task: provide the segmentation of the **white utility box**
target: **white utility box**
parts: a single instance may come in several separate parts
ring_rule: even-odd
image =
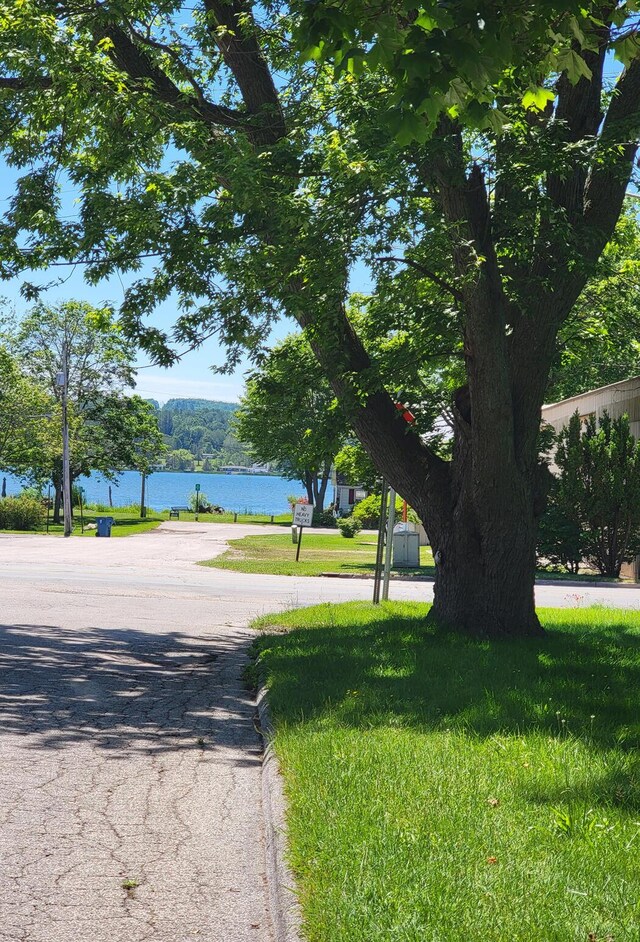
[[[408,522],[397,524],[394,528],[392,540],[393,555],[392,560],[393,568],[411,568],[418,567],[420,563],[420,550],[419,546],[420,540],[415,524]]]

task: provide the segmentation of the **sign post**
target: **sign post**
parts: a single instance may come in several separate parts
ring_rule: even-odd
[[[293,525],[299,528],[296,556],[296,563],[299,559],[300,549],[304,527],[312,526],[313,510],[313,504],[296,503],[294,507]]]
[[[198,521],[199,515],[199,499],[200,485],[198,482],[195,486],[196,497],[195,520]]]

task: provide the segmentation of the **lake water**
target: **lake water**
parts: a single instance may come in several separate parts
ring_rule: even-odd
[[[225,510],[263,514],[281,514],[288,510],[287,496],[291,494],[303,495],[301,483],[276,476],[258,475],[240,475],[170,472],[156,472],[147,478],[146,505],[153,510],[162,510],[174,505],[187,505],[189,496],[194,491],[196,482],[201,484],[201,495],[206,496],[209,502],[222,506]],[[111,484],[114,506],[139,503],[141,487],[140,473],[128,471],[120,475],[117,484]],[[108,504],[108,483],[101,475],[93,473],[90,478],[82,478],[77,482],[84,488],[86,502]],[[7,494],[19,493],[21,483],[17,478],[0,473],[0,477],[7,477]]]

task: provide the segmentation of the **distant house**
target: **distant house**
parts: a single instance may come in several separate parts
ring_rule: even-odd
[[[356,503],[365,498],[368,494],[368,490],[360,485],[354,485],[347,482],[346,479],[338,475],[333,483],[334,489],[333,505],[335,514],[342,517],[350,515]]]
[[[268,465],[255,465],[249,466],[227,465],[225,466],[221,466],[219,470],[222,472],[230,474],[262,474],[266,475],[271,473]]]

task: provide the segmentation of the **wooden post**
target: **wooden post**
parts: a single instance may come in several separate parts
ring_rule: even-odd
[[[146,496],[145,492],[146,488],[146,474],[143,470],[141,473],[141,491],[140,514],[140,519],[146,518]]]

